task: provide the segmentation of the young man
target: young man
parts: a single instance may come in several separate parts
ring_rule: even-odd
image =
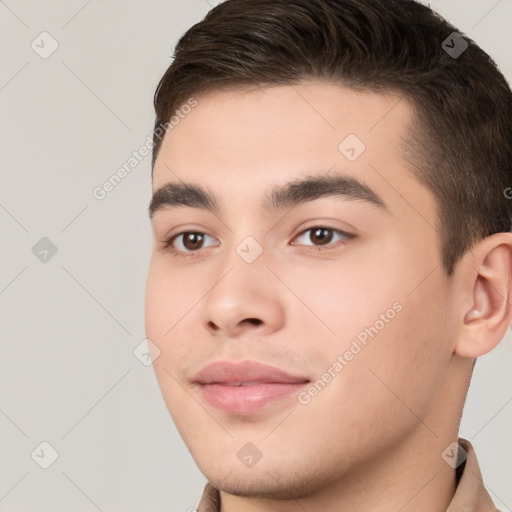
[[[501,342],[512,319],[510,300],[512,269],[511,203],[506,192],[512,185],[512,93],[491,59],[472,41],[425,6],[410,0],[227,0],[183,36],[156,93],[151,214],[154,242],[146,289],[146,326],[158,381],[171,416],[202,473],[208,480],[198,511],[359,511],[486,512],[496,509],[484,486],[472,444],[457,437],[462,411],[475,360]]]

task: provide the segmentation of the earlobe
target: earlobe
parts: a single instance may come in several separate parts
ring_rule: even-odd
[[[463,323],[455,347],[455,353],[463,357],[475,358],[490,352],[503,338],[512,320],[512,233],[498,233],[484,239],[476,245],[467,262],[464,277],[469,288],[470,304],[462,313],[463,317]]]

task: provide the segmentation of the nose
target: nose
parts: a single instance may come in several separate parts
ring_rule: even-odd
[[[285,320],[285,308],[283,303],[282,290],[276,284],[276,279],[263,260],[249,264],[241,260],[237,262],[235,258],[230,260],[230,265],[216,281],[204,299],[201,314],[201,321],[211,335],[223,338],[236,338],[248,333],[253,333],[259,336],[268,335],[282,328]]]

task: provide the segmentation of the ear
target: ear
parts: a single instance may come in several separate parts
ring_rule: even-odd
[[[464,299],[461,303],[459,328],[455,343],[454,352],[462,357],[475,358],[490,352],[503,338],[512,320],[512,233],[497,233],[478,242],[466,256],[459,269],[460,273],[457,277],[463,289],[461,294]]]

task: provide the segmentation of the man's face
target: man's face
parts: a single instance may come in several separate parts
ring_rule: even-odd
[[[300,85],[198,94],[196,107],[166,135],[154,168],[153,191],[170,183],[205,188],[219,207],[213,211],[195,204],[160,206],[153,215],[154,242],[146,290],[146,335],[161,351],[153,364],[166,403],[175,424],[201,470],[213,484],[232,494],[288,497],[305,495],[333,480],[356,475],[396,452],[409,439],[429,443],[442,423],[439,411],[446,391],[452,352],[450,313],[453,286],[443,270],[439,255],[434,196],[412,176],[401,146],[413,114],[408,102],[387,94],[362,93],[315,81]],[[209,377],[210,386],[198,382],[197,373],[212,362],[237,363],[251,361],[271,365],[296,378],[293,385],[280,383],[233,386],[222,372]],[[270,193],[306,178],[350,178],[336,188],[299,188],[270,208]],[[166,248],[165,241],[174,237],[172,245]]]

